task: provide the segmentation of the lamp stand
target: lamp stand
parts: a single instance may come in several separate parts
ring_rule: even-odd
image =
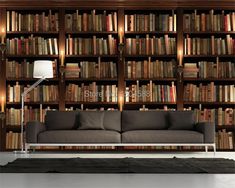
[[[20,138],[21,146],[21,150],[17,151],[14,151],[14,153],[22,154],[26,154],[28,152],[25,150],[24,143],[24,135],[23,137],[24,129],[24,99],[26,95],[36,87],[43,81],[45,80],[45,77],[43,77],[41,78],[26,90],[21,94],[21,129]]]

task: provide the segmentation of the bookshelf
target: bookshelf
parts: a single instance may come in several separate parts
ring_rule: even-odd
[[[235,53],[234,48],[234,44],[235,28],[233,23],[235,20],[234,16],[235,14],[234,9],[199,9],[189,10],[191,9],[184,10],[183,34],[184,36],[184,107],[196,111],[198,121],[208,120],[215,122],[217,131],[216,136],[216,141],[217,149],[234,150],[234,109],[235,105],[234,80],[235,77],[234,72],[234,57]]]
[[[30,2],[26,0],[19,3],[9,1],[0,3],[0,27],[5,29],[1,34],[7,47],[7,51],[1,59],[0,76],[0,95],[4,101],[4,112],[6,116],[1,131],[1,150],[9,150],[18,148],[19,131],[19,115],[20,111],[19,90],[36,81],[32,77],[32,61],[40,59],[48,59],[54,61],[54,78],[42,83],[40,87],[44,87],[44,96],[40,96],[41,91],[35,91],[35,95],[25,103],[27,119],[36,119],[42,121],[46,110],[142,110],[159,109],[170,110],[194,110],[199,122],[205,120],[216,121],[217,135],[218,149],[224,151],[234,151],[235,147],[227,147],[231,142],[235,143],[234,136],[235,112],[235,105],[234,76],[235,64],[235,30],[233,22],[235,10],[235,3],[231,0],[227,0],[211,2],[204,1],[192,2],[183,0],[177,1],[151,1],[147,3],[143,1],[116,1],[112,2],[104,1],[69,1],[65,3],[61,1],[45,1],[43,6],[37,2]],[[206,97],[202,100],[186,100],[185,95],[186,88],[197,88],[197,94],[204,88],[203,92]],[[55,98],[45,99],[50,86],[55,86],[52,92]],[[125,97],[124,93],[149,94],[141,97]],[[94,93],[101,92],[100,96],[85,97],[84,93]],[[218,97],[212,100],[209,96],[217,88]],[[157,148],[158,149],[189,150],[196,148]],[[156,148],[142,148],[123,148],[127,149],[143,149],[152,150]],[[104,92],[116,94],[109,98]],[[37,48],[39,43],[44,44],[44,48]],[[224,92],[229,92],[225,101]],[[11,95],[16,90],[17,96]],[[188,97],[195,98],[196,94]],[[11,123],[11,117],[15,120]]]
[[[118,109],[118,103],[117,98],[118,92],[118,16],[118,11],[110,9],[67,9],[64,16],[65,22],[65,66],[65,72],[64,76],[65,86],[67,92],[65,98],[65,109],[89,109],[93,108],[104,109]]]
[[[125,70],[124,74],[125,88],[125,100],[124,109],[139,109],[144,106],[145,109],[150,108],[162,108],[165,106],[177,109],[176,97],[177,97],[176,91],[177,53],[176,47],[177,29],[177,20],[176,9],[168,10],[154,9],[148,10],[135,10],[127,9],[124,13],[124,36],[123,36],[125,45],[124,62]]]
[[[5,9],[6,19],[6,45],[7,47],[5,64],[6,68],[5,73],[6,95],[6,142],[5,149],[10,150],[20,148],[20,96],[23,91],[37,80],[33,78],[33,61],[40,59],[48,59],[53,61],[53,68],[54,78],[43,83],[32,91],[25,99],[25,116],[26,122],[32,120],[38,120],[42,122],[44,121],[44,115],[47,110],[59,110],[59,103],[58,99],[59,95],[59,48],[59,11],[54,9],[40,9],[34,10],[28,9],[22,10],[11,8]]]

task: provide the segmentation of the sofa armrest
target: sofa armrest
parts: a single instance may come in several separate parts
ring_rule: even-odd
[[[26,127],[26,143],[37,143],[37,137],[39,133],[45,131],[46,129],[46,128],[45,124],[42,123],[38,121],[30,121],[32,122],[27,122]]]
[[[204,143],[215,143],[215,124],[212,122],[200,122],[195,125],[195,130],[199,132],[204,134]]]

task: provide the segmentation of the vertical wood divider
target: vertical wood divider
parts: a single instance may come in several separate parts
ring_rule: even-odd
[[[184,41],[183,32],[183,9],[181,8],[177,8],[177,13],[176,11],[177,17],[177,60],[178,64],[177,64],[179,67],[179,59],[180,61],[179,53],[180,49],[182,52],[184,57],[183,45]],[[181,81],[180,76],[178,71],[180,71],[178,68],[177,73],[177,110],[183,110],[183,101],[184,101],[183,97],[184,87],[183,82],[183,78]]]
[[[64,77],[62,75],[64,70],[63,67],[61,69],[61,56],[60,52],[63,51],[64,51],[64,55],[65,59],[66,62],[65,45],[65,38],[66,40],[65,31],[65,10],[64,8],[60,8],[59,11],[59,59],[58,63],[59,73],[59,110],[65,110],[65,95],[66,89]]]
[[[121,46],[123,47],[122,55],[119,50],[118,53],[118,86],[118,98],[119,110],[120,108],[120,102],[122,102],[122,109],[124,109],[125,94],[125,90],[124,75],[124,63],[125,59],[124,56],[125,46]],[[118,47],[122,47],[120,46],[119,45],[119,36],[120,28],[124,29],[123,30],[123,33],[125,33],[124,26],[124,9],[118,9],[118,42]],[[123,40],[123,44],[125,44],[125,34],[123,34],[124,39]],[[122,101],[119,100],[122,98]]]
[[[3,60],[1,56],[0,61],[0,101],[2,97],[4,97],[5,103],[5,107],[6,105],[6,61],[5,57],[7,56],[4,56]],[[3,124],[0,128],[0,150],[3,151],[6,149],[6,117],[2,122]],[[0,30],[2,30],[2,28],[5,28],[5,33],[6,31],[6,8],[0,8]],[[5,53],[7,53],[6,50]],[[5,109],[6,111],[6,108]]]

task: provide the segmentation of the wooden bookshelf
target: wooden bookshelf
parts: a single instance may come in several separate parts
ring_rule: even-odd
[[[208,61],[216,63],[217,59],[221,62],[231,62],[235,65],[235,54],[228,54],[186,55],[184,52],[184,39],[188,36],[192,38],[209,38],[213,37],[226,39],[227,34],[235,40],[235,30],[226,31],[224,30],[217,31],[207,30],[203,31],[185,30],[185,23],[184,14],[191,14],[195,13],[200,16],[203,14],[209,14],[214,11],[214,14],[230,14],[235,11],[235,5],[233,0],[226,0],[209,2],[205,1],[189,1],[183,0],[177,1],[156,1],[152,0],[148,2],[141,0],[136,1],[132,0],[126,0],[121,2],[117,0],[112,2],[106,1],[65,1],[67,2],[49,0],[41,2],[25,0],[19,2],[11,1],[4,1],[0,3],[0,27],[5,28],[5,34],[7,39],[19,38],[22,37],[27,38],[31,36],[35,37],[50,38],[56,38],[58,43],[58,55],[43,55],[5,54],[4,58],[0,58],[0,96],[4,96],[6,109],[14,108],[20,109],[20,102],[7,102],[7,87],[10,83],[11,86],[18,82],[23,85],[33,83],[37,79],[20,77],[16,78],[6,78],[6,59],[20,63],[25,59],[31,63],[35,60],[42,59],[57,60],[57,77],[41,84],[48,85],[57,85],[59,98],[55,101],[42,103],[43,109],[50,107],[51,109],[64,110],[69,108],[80,109],[82,107],[90,109],[111,108],[118,109],[121,96],[125,100],[124,94],[127,86],[134,85],[137,81],[142,85],[147,85],[150,81],[157,85],[169,85],[173,82],[176,89],[176,102],[124,102],[123,109],[138,110],[144,106],[150,109],[163,109],[166,107],[169,109],[183,110],[190,107],[194,110],[202,106],[202,108],[211,108],[215,109],[222,108],[234,108],[235,102],[200,102],[184,101],[184,88],[187,83],[191,83],[197,85],[213,82],[217,85],[234,85],[235,77],[211,78],[188,78],[184,77],[181,71],[186,63],[198,64],[199,61]],[[33,29],[30,31],[15,31],[7,30],[7,11],[14,11],[22,14],[32,14],[45,12],[47,17],[50,10],[52,15],[58,12],[58,30],[54,29],[45,31],[36,31]],[[75,84],[81,86],[81,84],[88,85],[94,81],[98,85],[116,85],[118,89],[117,94],[117,102],[87,102],[82,101],[76,102],[66,101],[66,87],[70,84]],[[173,77],[148,77],[134,78],[126,76],[126,65],[127,61],[161,61],[168,62],[173,59],[176,63]],[[82,53],[78,55],[74,53],[70,55],[66,53],[66,39],[71,38],[91,38],[95,36],[101,40],[106,40],[110,35],[115,42],[114,47],[117,51],[112,54],[108,53],[94,54],[90,53],[86,54]],[[80,75],[77,77],[65,77],[66,64],[73,63],[80,65],[81,61],[92,62],[112,62],[116,65],[117,71],[117,77],[113,77],[85,78]],[[132,53],[128,54],[125,50],[127,43],[125,42],[127,38],[135,39],[140,38],[150,40],[155,40],[162,37],[164,42],[164,37],[175,38],[175,53]],[[75,25],[74,29],[68,30],[66,25],[68,22],[66,14],[76,14],[81,16],[88,15],[95,16],[99,15],[114,16],[114,11],[117,20],[112,19],[112,23],[116,25],[116,29],[100,26],[89,26],[86,30]],[[161,19],[168,19],[170,24],[166,26],[161,22],[156,26],[148,24],[143,31],[141,25],[141,21],[130,29],[126,29],[125,16],[143,17],[143,15],[147,15],[144,22],[150,23],[150,14],[162,15],[167,17]],[[1,130],[1,150],[6,150],[6,134],[10,132],[19,132],[17,126],[7,126],[5,124]],[[216,126],[217,130],[226,130],[235,134],[234,126],[225,126]],[[25,105],[34,108],[40,108],[40,102],[26,102]],[[62,64],[61,51],[64,51],[64,67]],[[235,151],[230,149],[218,149],[222,151]],[[183,54],[181,58],[180,54],[181,50]],[[183,67],[179,66],[181,61]],[[164,45],[169,45],[167,41]]]

